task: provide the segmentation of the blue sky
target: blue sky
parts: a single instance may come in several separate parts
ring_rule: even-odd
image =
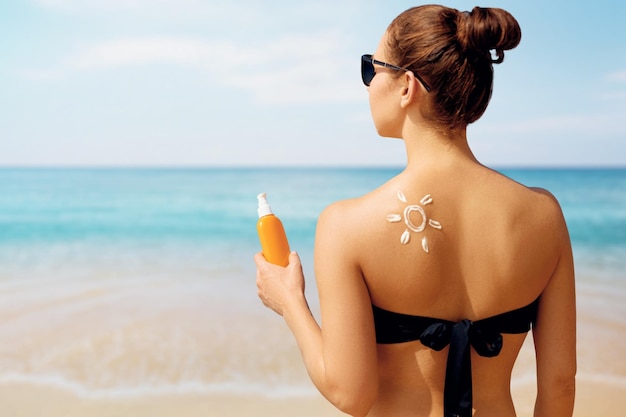
[[[400,141],[378,138],[371,122],[366,91],[359,76],[360,54],[372,52],[389,22],[400,12],[419,3],[404,1],[340,0],[263,1],[143,0],[6,0],[0,1],[0,166],[77,166],[346,165],[403,165],[405,149]],[[489,5],[509,10],[519,20],[523,34],[520,46],[506,54],[505,62],[495,67],[494,95],[485,116],[468,129],[471,145],[480,160],[493,166],[530,165],[626,165],[626,1],[496,1]],[[463,10],[471,10],[475,2],[451,1],[444,4]]]

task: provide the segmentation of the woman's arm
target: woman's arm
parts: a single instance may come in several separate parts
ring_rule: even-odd
[[[570,241],[565,223],[559,208],[558,213],[559,230],[562,249],[561,255],[554,272],[540,298],[537,321],[533,331],[537,363],[537,397],[534,417],[571,417],[573,413],[575,390],[576,358],[576,311],[574,273],[574,267]]]
[[[359,231],[363,226],[362,216],[355,214],[354,201],[347,201],[334,204],[327,208],[319,218],[316,236],[315,251],[315,271],[320,303],[327,386],[331,393],[331,401],[344,411],[353,409],[353,415],[364,415],[368,412],[378,395],[378,372],[377,353],[371,299],[358,262],[363,246],[359,239]]]
[[[322,326],[318,326],[308,307],[304,294],[304,279],[298,256],[292,253],[288,268],[281,268],[267,263],[259,253],[255,258],[258,267],[257,282],[260,297],[266,305],[282,315],[294,335],[311,379],[321,393],[340,410],[354,416],[363,416],[367,414],[377,396],[378,386],[376,348],[371,306],[369,294],[356,261],[355,250],[358,246],[352,239],[343,203],[338,203],[326,209],[319,218],[316,236],[315,253],[315,270],[319,294]]]

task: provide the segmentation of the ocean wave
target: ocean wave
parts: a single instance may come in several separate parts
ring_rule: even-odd
[[[308,397],[317,395],[317,392],[311,383],[304,381],[298,384],[292,382],[278,383],[272,383],[237,381],[227,381],[216,383],[207,383],[203,381],[187,381],[174,384],[153,384],[121,385],[104,388],[93,388],[77,381],[67,379],[62,376],[53,374],[38,375],[15,373],[0,374],[0,385],[22,384],[62,390],[81,398],[92,399],[124,399],[160,396],[183,395],[214,395],[218,394],[235,395],[254,395],[272,398]]]
[[[90,399],[127,399],[151,397],[189,395],[252,395],[270,398],[293,398],[312,397],[320,395],[311,382],[306,381],[296,384],[291,382],[277,383],[246,382],[242,381],[228,381],[217,383],[208,383],[201,381],[188,381],[175,384],[147,384],[127,386],[118,386],[106,388],[91,388],[79,382],[66,379],[61,376],[52,374],[44,375],[34,375],[14,373],[0,374],[0,385],[28,385],[62,390],[81,398]],[[626,388],[626,375],[618,375],[603,373],[578,373],[577,378],[578,383],[583,382],[613,386],[621,389]],[[535,374],[528,372],[513,378],[510,385],[514,388],[518,388],[536,383]]]

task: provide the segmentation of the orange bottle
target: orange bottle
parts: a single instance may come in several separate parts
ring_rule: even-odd
[[[284,267],[288,265],[290,250],[288,242],[282,223],[279,218],[274,215],[267,201],[266,193],[262,193],[257,196],[258,202],[258,211],[259,219],[257,223],[257,230],[263,254],[268,262]]]

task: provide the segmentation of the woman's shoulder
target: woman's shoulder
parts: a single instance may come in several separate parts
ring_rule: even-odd
[[[367,229],[371,230],[373,218],[380,217],[378,214],[383,208],[385,197],[389,193],[388,186],[384,185],[365,194],[357,197],[341,200],[332,203],[325,207],[318,218],[318,231],[321,226],[331,230],[335,233],[343,232],[348,233],[352,236],[358,236],[359,232]]]
[[[501,174],[501,181],[498,185],[494,186],[492,192],[502,204],[504,209],[514,218],[518,221],[526,221],[528,226],[534,224],[537,228],[545,231],[562,232],[565,227],[564,217],[559,202],[553,193],[546,189],[540,187],[526,186]]]
[[[506,177],[511,185],[511,192],[515,194],[518,198],[519,202],[525,206],[533,208],[532,212],[542,211],[546,214],[560,216],[561,214],[561,210],[560,205],[556,197],[548,190],[544,188],[524,185]]]
[[[529,192],[533,193],[537,208],[536,215],[544,226],[552,230],[565,240],[569,240],[566,223],[562,209],[558,200],[551,192],[546,189],[537,187],[528,187]]]
[[[369,238],[374,227],[373,216],[367,212],[371,210],[371,195],[366,195],[359,197],[337,201],[326,206],[318,217],[315,242],[315,253],[322,254],[332,253],[332,256],[340,256],[343,262],[355,262],[359,257],[360,249]]]
[[[494,178],[492,185],[495,192],[502,195],[503,198],[513,201],[518,201],[529,204],[540,204],[549,210],[560,209],[558,201],[554,195],[548,190],[544,188],[525,185],[499,172],[491,171]]]
[[[376,201],[370,192],[368,194],[358,197],[336,201],[325,207],[319,217],[319,222],[326,222],[331,223],[335,226],[346,225],[353,222],[350,221],[356,217],[361,217],[370,208],[373,201]]]

